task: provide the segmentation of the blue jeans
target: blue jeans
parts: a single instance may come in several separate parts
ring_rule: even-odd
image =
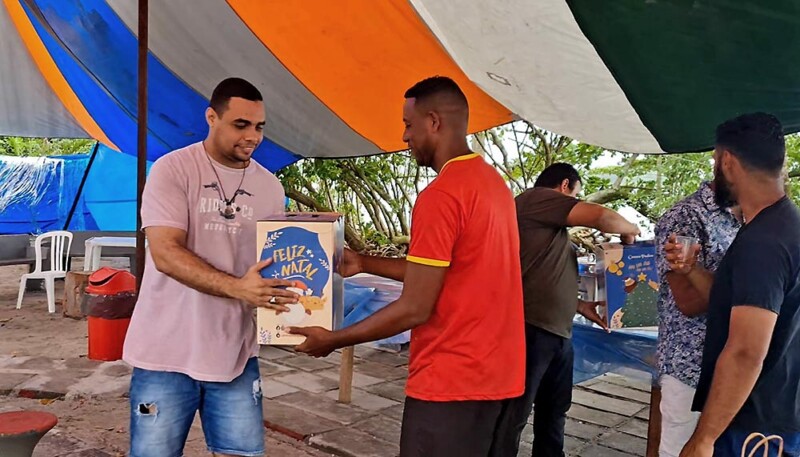
[[[130,405],[131,457],[182,457],[183,450],[195,413],[199,410],[207,447],[210,452],[243,456],[264,456],[264,431],[260,374],[256,357],[249,359],[242,374],[232,381],[227,383],[197,381],[186,375],[179,373],[147,370],[134,368],[130,388]]]
[[[715,443],[714,453],[714,457],[740,457],[742,446],[751,432],[728,429],[718,439]],[[784,453],[780,456],[778,454],[778,444],[774,441],[769,442],[769,457],[794,457],[800,456],[800,433],[790,433],[786,434],[778,433],[771,433],[761,430],[755,430],[766,436],[775,434],[781,436],[784,441]],[[749,441],[747,450],[744,455],[747,456],[759,440],[757,438]],[[754,454],[758,457],[763,456],[763,446]]]

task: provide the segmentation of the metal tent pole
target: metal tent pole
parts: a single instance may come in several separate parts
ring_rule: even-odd
[[[147,98],[148,76],[147,70],[148,48],[148,0],[138,0],[138,110],[137,114],[138,118],[137,125],[138,129],[137,156],[137,210],[136,245],[136,263],[137,293],[141,285],[145,264],[145,236],[142,230],[142,221],[141,216],[142,198],[146,177],[147,143]]]

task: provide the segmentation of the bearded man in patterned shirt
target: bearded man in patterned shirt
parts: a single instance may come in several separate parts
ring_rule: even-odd
[[[695,430],[700,413],[690,411],[699,378],[706,328],[706,314],[707,303],[696,291],[686,277],[672,273],[662,250],[671,235],[688,236],[698,239],[699,246],[698,263],[711,272],[715,271],[736,235],[740,225],[732,210],[720,207],[715,201],[713,183],[704,182],[698,191],[675,205],[662,216],[655,228],[658,249],[657,264],[660,281],[658,308],[659,319],[658,364],[662,394],[660,409],[662,416],[661,439],[659,453],[661,457],[677,457]]]

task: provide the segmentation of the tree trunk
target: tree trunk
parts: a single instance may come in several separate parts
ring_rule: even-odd
[[[365,210],[372,221],[375,229],[383,233],[388,231],[384,225],[379,206],[379,203],[373,199],[364,185],[347,173],[343,173],[341,177],[347,184],[364,206]]]
[[[71,271],[66,274],[64,289],[63,316],[76,319],[83,319],[85,316],[82,311],[81,307],[86,288],[91,272],[75,271]]]

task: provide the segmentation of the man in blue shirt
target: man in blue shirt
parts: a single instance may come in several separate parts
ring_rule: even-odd
[[[699,378],[701,359],[706,331],[706,303],[685,277],[671,272],[663,251],[658,250],[656,260],[660,281],[658,308],[659,322],[658,360],[661,390],[661,439],[659,449],[659,457],[677,457],[696,427],[699,414],[690,410]],[[704,182],[696,192],[676,204],[662,216],[656,226],[655,231],[658,246],[665,246],[671,234],[694,237],[699,240],[698,264],[711,272],[715,271],[735,236],[740,225],[730,208],[721,207],[715,202],[714,183]]]
[[[697,264],[695,255],[684,260],[673,238],[664,248],[673,274],[684,276],[708,303],[707,333],[697,391],[693,407],[701,413],[697,428],[681,453],[681,457],[738,456],[745,440],[751,432],[780,435],[785,442],[784,455],[800,456],[800,283],[800,210],[785,196],[782,171],[785,160],[785,146],[781,124],[774,116],[762,113],[742,115],[718,126],[715,153],[715,198],[721,206],[740,205],[744,224],[714,274]],[[777,455],[777,444],[770,447],[770,455]]]

